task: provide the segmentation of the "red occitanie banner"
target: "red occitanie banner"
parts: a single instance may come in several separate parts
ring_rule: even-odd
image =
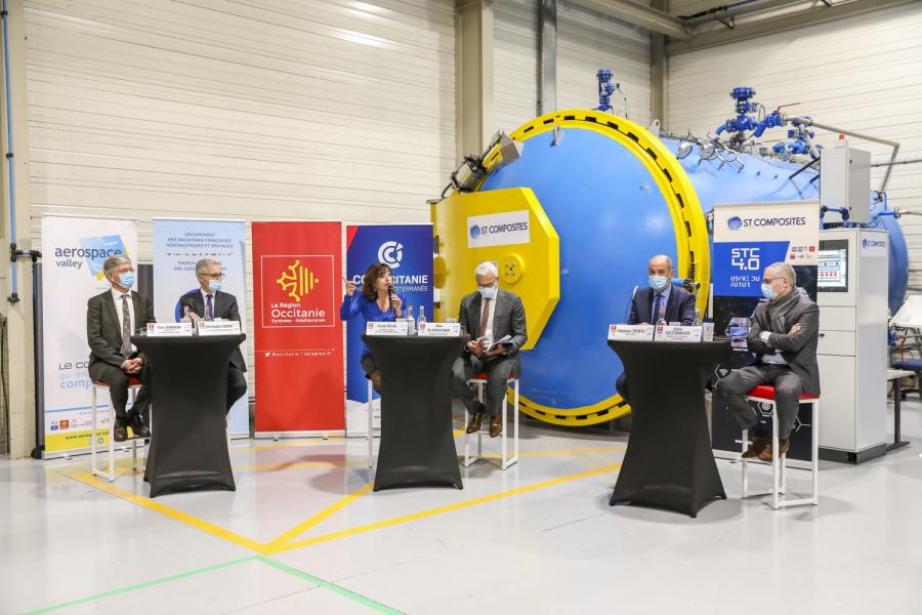
[[[336,431],[344,429],[344,389],[342,325],[338,317],[338,305],[342,289],[342,245],[341,224],[337,222],[254,222],[252,226],[254,283],[254,313],[256,388],[255,428],[256,433]]]

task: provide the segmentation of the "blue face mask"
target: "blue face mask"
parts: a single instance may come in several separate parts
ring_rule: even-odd
[[[770,284],[762,283],[761,288],[762,293],[765,298],[770,301],[776,297],[776,292]]]
[[[493,286],[486,288],[477,288],[483,299],[495,299],[497,295],[498,290],[498,286]]]
[[[664,276],[658,276],[650,275],[648,279],[650,287],[654,289],[657,292],[662,292],[667,286],[669,282],[668,278]]]
[[[121,273],[119,277],[120,281],[120,285],[125,288],[129,289],[133,287],[135,283],[135,276],[134,272],[124,272],[126,273]]]
[[[222,282],[220,280],[210,279],[208,281],[208,288],[211,293],[215,293],[220,290],[222,286]]]

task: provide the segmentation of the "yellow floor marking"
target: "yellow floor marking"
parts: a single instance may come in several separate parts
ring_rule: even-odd
[[[545,450],[520,452],[519,457],[526,457],[560,456],[593,453],[623,452],[627,449],[624,447],[599,447],[595,448],[581,448],[565,449]],[[498,459],[502,456],[498,454],[487,454],[482,456],[485,458]]]
[[[191,515],[145,497],[134,494],[106,481],[93,476],[91,472],[83,472],[67,476],[100,490],[166,516],[172,519],[261,554],[266,554],[266,546],[256,541],[230,531]]]
[[[309,461],[282,462],[270,464],[255,465],[243,466],[233,465],[234,472],[272,472],[290,469],[317,468],[327,468],[353,466],[360,466],[367,467],[367,461],[363,461],[355,460],[351,461],[345,459],[341,460]]]
[[[355,490],[296,526],[292,528],[266,544],[267,549],[272,549],[281,546],[306,532],[346,507],[359,498],[368,494],[371,490],[373,486],[373,482],[368,482],[361,487]]]
[[[295,448],[319,446],[326,444],[331,444],[333,440],[342,440],[347,439],[343,436],[329,436],[326,440],[319,438],[313,439],[309,441],[297,441],[245,447],[236,447],[231,444],[230,451],[232,454],[240,452],[256,452],[268,450],[272,450],[286,448]]]
[[[622,466],[618,463],[580,472],[549,480],[480,497],[430,509],[327,534],[277,547],[267,554],[275,554],[327,542],[393,526],[471,507],[530,492],[549,487],[616,470]]]

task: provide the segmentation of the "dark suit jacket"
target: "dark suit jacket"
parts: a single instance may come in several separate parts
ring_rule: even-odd
[[[670,292],[664,315],[666,322],[679,322],[683,325],[692,325],[695,318],[695,296],[681,287],[673,286]],[[637,290],[632,301],[630,318],[628,324],[638,324],[645,323],[650,324],[650,317],[653,308],[654,292],[650,286]]]
[[[92,375],[94,364],[105,363],[120,368],[125,359],[120,352],[122,341],[122,319],[117,310],[110,291],[108,290],[89,299],[87,307],[87,339],[91,350],[89,368]],[[133,334],[155,320],[152,302],[134,291],[130,291],[135,319],[135,330]]]
[[[234,320],[241,322],[236,299],[234,295],[218,290],[214,295],[214,317],[226,320]],[[205,317],[205,303],[200,288],[187,293],[180,298],[181,313],[185,314],[185,308],[189,307],[190,311],[203,318]],[[247,371],[243,356],[238,346],[231,357],[230,364],[243,372]]]
[[[499,289],[496,299],[493,324],[493,339],[497,340],[507,335],[512,336],[512,345],[507,347],[506,356],[514,356],[527,340],[526,321],[525,312],[521,299],[516,294]],[[482,298],[479,292],[474,292],[462,298],[460,307],[459,322],[470,334],[474,338],[478,336],[481,314]]]
[[[768,303],[764,302],[757,306],[752,316],[752,323],[747,341],[749,350],[759,355],[772,354],[777,348],[790,368],[800,379],[804,394],[820,395],[820,383],[818,365],[816,357],[819,328],[819,308],[805,295],[800,295],[795,306],[772,321],[769,316]],[[772,332],[767,345],[760,340],[759,336],[764,331]],[[803,327],[795,336],[787,333],[798,322]]]

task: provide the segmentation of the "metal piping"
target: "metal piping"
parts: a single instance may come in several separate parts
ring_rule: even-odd
[[[10,245],[12,266],[11,267],[11,293],[8,299],[12,303],[18,302],[18,280],[16,235],[15,196],[15,175],[12,134],[13,130],[10,88],[11,84],[9,54],[9,45],[7,0],[2,0],[2,10],[0,14],[2,18],[5,92],[6,109],[7,149],[5,156],[8,166],[10,210]]]
[[[539,39],[538,62],[538,88],[537,115],[540,116],[546,113],[556,110],[557,58],[557,0],[541,0],[539,8],[539,20],[538,27]]]
[[[862,140],[879,143],[893,148],[889,164],[883,178],[879,192],[885,192],[888,181],[900,147],[900,143],[845,129],[835,127],[816,122],[809,118],[802,118],[803,125],[807,126],[811,126],[832,132],[848,135]]]

